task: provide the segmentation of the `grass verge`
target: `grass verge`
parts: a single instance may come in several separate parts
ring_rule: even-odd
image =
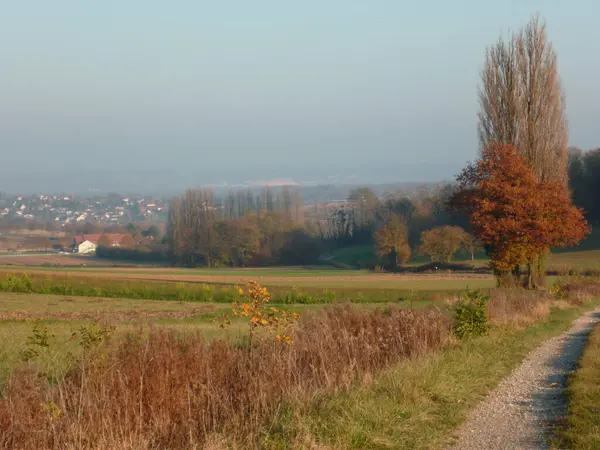
[[[570,378],[567,392],[569,399],[569,403],[565,428],[559,432],[558,443],[560,448],[593,449],[600,449],[600,326],[597,326],[591,333],[584,353],[579,362],[577,370]]]
[[[543,341],[568,329],[573,319],[598,303],[598,301],[585,306],[553,310],[546,320],[522,330],[505,327],[495,327],[488,335],[470,340],[417,360],[399,364],[381,374],[361,388],[337,394],[318,397],[308,406],[290,405],[287,412],[264,439],[276,448],[285,448],[284,443],[297,442],[299,448],[308,448],[316,445],[327,448],[374,449],[399,449],[438,448],[450,442],[452,431],[464,421],[469,410],[478,402],[520,363],[528,353]]]

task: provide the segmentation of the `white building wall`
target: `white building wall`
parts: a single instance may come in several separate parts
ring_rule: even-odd
[[[87,240],[78,245],[78,252],[81,253],[92,253],[96,251],[96,246],[95,244]]]

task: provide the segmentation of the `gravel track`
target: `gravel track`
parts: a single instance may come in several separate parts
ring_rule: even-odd
[[[568,375],[576,368],[577,362],[583,351],[589,333],[600,320],[600,307],[576,319],[569,331],[545,342],[529,354],[522,364],[495,389],[469,415],[466,422],[456,432],[457,442],[450,448],[463,450],[548,449],[548,432],[555,426],[560,424],[566,409],[564,390]]]

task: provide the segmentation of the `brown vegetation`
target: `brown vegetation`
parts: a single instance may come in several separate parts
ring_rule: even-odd
[[[466,168],[458,178],[460,188],[453,198],[452,203],[469,217],[475,235],[487,248],[491,263],[501,285],[508,286],[520,283],[521,265],[527,265],[528,275],[525,285],[530,288],[543,286],[545,256],[552,247],[563,247],[576,245],[590,232],[581,210],[572,205],[565,186],[557,181],[537,181],[533,170],[527,166],[525,160],[514,146],[505,144],[491,144],[483,149],[480,158]]]
[[[530,293],[498,290],[492,294],[487,305],[487,310],[491,324],[496,325],[500,325],[527,326],[545,319],[550,313],[555,301],[552,297],[545,293]]]
[[[600,284],[597,279],[591,278],[593,279],[576,279],[572,281],[567,280],[559,284],[557,288],[559,293],[563,296],[568,298],[572,301],[582,303],[588,301],[593,298],[600,296]]]
[[[450,319],[437,310],[415,311],[396,309],[366,313],[347,306],[325,309],[304,319],[293,335],[293,345],[267,340],[256,341],[252,347],[219,341],[208,345],[199,334],[181,336],[170,331],[154,329],[146,339],[140,335],[130,335],[114,351],[90,349],[57,383],[50,383],[29,367],[15,372],[4,389],[0,405],[0,447],[11,448],[198,448],[222,435],[242,448],[260,447],[261,431],[266,431],[277,416],[284,413],[286,402],[309,397],[320,390],[334,391],[350,387],[354,382],[397,361],[434,351],[450,340]]]

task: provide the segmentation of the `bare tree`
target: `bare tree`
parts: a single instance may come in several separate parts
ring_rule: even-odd
[[[545,23],[536,15],[526,26],[517,32],[510,34],[508,40],[499,39],[497,43],[487,50],[484,66],[481,75],[482,83],[479,93],[480,107],[478,128],[480,144],[482,148],[493,142],[512,144],[523,154],[539,180],[556,180],[566,182],[566,173],[568,154],[567,142],[568,134],[563,93],[557,69],[557,58],[551,43],[547,39]]]

